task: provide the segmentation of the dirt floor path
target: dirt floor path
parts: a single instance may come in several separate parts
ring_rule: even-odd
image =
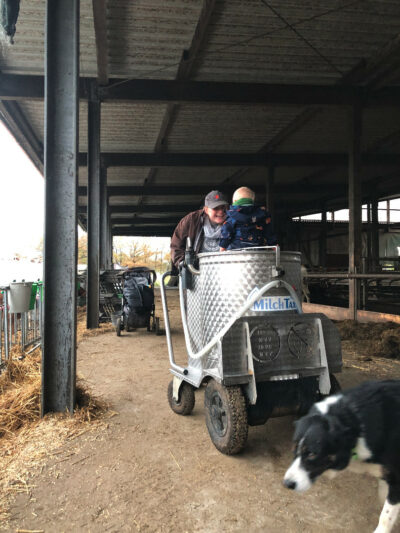
[[[64,444],[33,476],[29,495],[19,494],[11,508],[11,519],[7,527],[9,531],[35,530],[46,532],[197,532],[212,533],[248,531],[252,532],[307,533],[326,531],[368,532],[375,529],[381,507],[377,494],[377,479],[345,472],[333,480],[324,478],[307,493],[298,495],[282,487],[282,477],[291,459],[292,416],[269,420],[265,426],[250,427],[247,447],[240,456],[227,457],[218,452],[211,442],[205,425],[202,388],[196,394],[196,405],[192,415],[185,417],[174,414],[169,407],[166,394],[170,377],[165,337],[156,337],[143,329],[120,336],[110,333],[82,341],[78,351],[78,371],[89,383],[95,393],[110,402],[115,413],[101,427]],[[368,366],[370,360],[359,353],[347,350],[344,371],[339,377],[343,388],[373,377],[400,377],[400,362],[383,360],[381,365]],[[168,291],[176,352],[181,361],[186,359],[176,291]],[[400,524],[394,531],[400,533]]]

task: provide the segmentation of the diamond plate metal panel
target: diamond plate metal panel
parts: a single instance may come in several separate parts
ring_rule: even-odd
[[[241,252],[231,252],[199,254],[199,265],[200,271],[199,282],[196,289],[200,294],[200,304],[201,308],[200,317],[202,341],[202,346],[208,343],[228,322],[246,301],[252,290],[258,288],[273,280],[272,270],[276,263],[275,251],[251,249]],[[301,301],[301,293],[300,254],[296,252],[282,252],[280,264],[284,271],[282,279],[294,287]],[[287,291],[283,288],[270,290],[269,295],[280,295],[287,296]],[[268,311],[248,311],[245,316],[257,316],[268,314]]]

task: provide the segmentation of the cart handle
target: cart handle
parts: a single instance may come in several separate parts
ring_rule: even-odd
[[[182,374],[186,374],[189,372],[185,368],[180,366],[175,363],[172,341],[171,337],[169,317],[164,281],[166,277],[172,275],[172,271],[167,271],[162,275],[160,287],[163,312],[164,316],[164,320],[166,335],[167,344],[170,364],[172,369]]]
[[[198,352],[194,353],[192,350],[190,342],[190,335],[188,330],[183,293],[182,281],[180,276],[179,284],[180,298],[180,304],[182,320],[184,331],[186,347],[189,356],[194,359],[199,359],[211,350],[224,336],[237,320],[241,318],[248,310],[261,296],[272,288],[277,287],[285,287],[296,304],[298,314],[302,314],[301,304],[294,289],[286,282],[282,280],[275,280],[267,283],[259,290],[247,301],[242,306],[237,312],[212,340]]]
[[[274,245],[272,246],[267,246],[253,247],[256,249],[275,250],[276,258],[275,270],[273,273],[273,277],[278,277],[282,275],[282,270],[280,266],[280,245]],[[189,271],[194,275],[200,275],[200,270],[195,268],[193,264],[187,261],[186,265]],[[250,248],[241,248],[243,249],[229,250],[229,252],[238,252],[242,253],[244,251],[248,251]],[[187,239],[187,251],[191,246],[189,236]],[[190,254],[187,255],[190,257]],[[186,255],[185,258],[186,261]]]

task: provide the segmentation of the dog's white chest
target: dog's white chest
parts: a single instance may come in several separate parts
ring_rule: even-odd
[[[365,461],[371,458],[372,457],[372,453],[370,449],[368,447],[364,438],[360,437],[357,442],[355,449],[355,451],[361,461]]]

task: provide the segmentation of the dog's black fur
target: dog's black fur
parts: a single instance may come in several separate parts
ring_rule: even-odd
[[[383,477],[388,484],[389,490],[386,501],[390,510],[386,514],[393,513],[394,521],[400,506],[400,380],[388,380],[386,381],[371,381],[326,399],[313,405],[309,413],[297,422],[294,435],[295,451],[295,459],[285,476],[284,483],[288,488],[299,490],[307,490],[318,477],[328,469],[345,470],[356,451],[359,460],[383,466]],[[381,527],[380,531],[391,531]]]

